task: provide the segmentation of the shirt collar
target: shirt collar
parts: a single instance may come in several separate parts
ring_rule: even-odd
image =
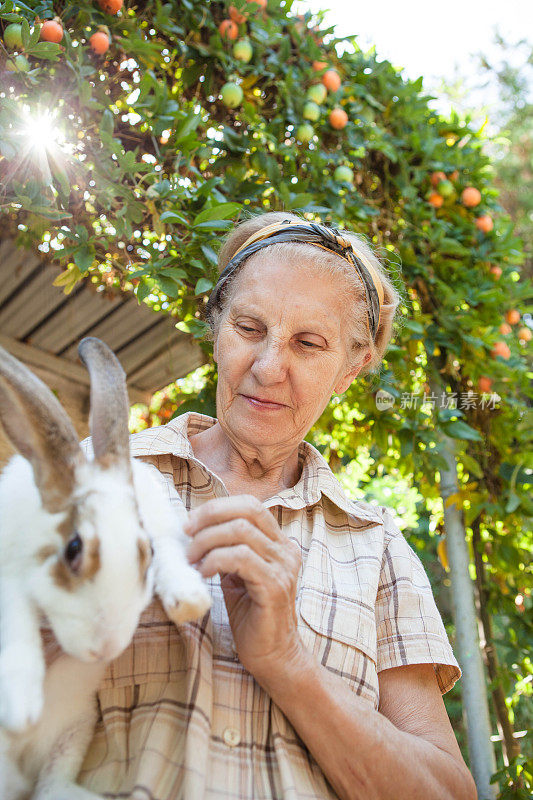
[[[298,456],[302,469],[300,478],[295,486],[285,489],[268,499],[264,504],[267,508],[278,505],[293,509],[299,509],[314,505],[324,495],[343,511],[362,520],[382,523],[382,517],[377,509],[368,504],[348,497],[326,461],[316,448],[308,442],[303,441],[299,444]],[[141,456],[171,454],[194,462],[213,475],[206,466],[195,457],[189,437],[214,425],[217,419],[191,410],[175,418],[165,425],[149,428],[130,436],[130,451],[132,456]]]

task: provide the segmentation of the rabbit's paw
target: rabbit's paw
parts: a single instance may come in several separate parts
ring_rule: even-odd
[[[176,585],[159,590],[159,595],[168,616],[176,625],[199,619],[204,616],[211,606],[211,597],[207,586],[202,580],[199,574],[191,566],[191,572]]]
[[[10,658],[0,658],[0,725],[11,731],[20,731],[37,722],[42,713],[44,700],[42,676],[33,668],[28,667],[18,661],[15,665]]]

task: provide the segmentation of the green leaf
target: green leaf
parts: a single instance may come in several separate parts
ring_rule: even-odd
[[[61,52],[59,44],[48,42],[39,42],[27,48],[27,53],[34,57],[49,60],[55,60]]]
[[[180,285],[176,281],[171,278],[164,275],[158,274],[155,279],[162,290],[168,297],[173,298],[177,297],[180,289]]]
[[[521,500],[519,496],[515,492],[510,492],[507,504],[505,509],[507,513],[512,513],[520,506]]]
[[[89,247],[83,247],[74,252],[73,259],[76,264],[82,273],[87,272],[90,268],[93,262],[94,258],[94,253]]]
[[[112,136],[114,128],[114,116],[112,112],[107,108],[103,112],[100,124],[100,133],[106,134]]]
[[[136,296],[140,304],[151,292],[152,288],[151,283],[145,278],[141,278],[141,279],[136,289]]]
[[[194,226],[196,229],[205,230],[226,230],[232,226],[231,220],[207,220],[199,223]]]
[[[401,323],[402,327],[406,328],[412,332],[421,335],[424,333],[424,328],[421,323],[410,318],[407,317],[403,318]]]
[[[460,460],[469,472],[474,476],[478,478],[483,478],[483,471],[481,467],[477,461],[472,457],[467,454],[463,454],[460,456]]]
[[[187,278],[187,274],[184,269],[173,267],[167,267],[160,270],[159,274],[165,276],[172,278],[177,281],[180,281]]]
[[[176,125],[174,133],[174,143],[179,144],[185,139],[195,130],[201,121],[202,115],[200,114],[191,114],[191,115],[182,120]]]
[[[47,206],[27,205],[29,206],[25,206],[26,210],[31,211],[31,212],[42,216],[50,220],[56,221],[61,219],[70,218],[73,216],[70,213],[55,209],[51,209]]]
[[[296,194],[291,197],[287,207],[290,210],[305,208],[309,204],[315,199],[315,195],[311,193],[299,193],[301,194]]]
[[[194,227],[207,221],[227,219],[234,216],[241,208],[241,204],[233,202],[227,202],[202,210],[195,218],[192,223]]]
[[[439,251],[446,254],[450,255],[465,256],[469,255],[470,251],[456,240],[450,238],[444,237],[439,243]]]
[[[218,262],[218,257],[216,253],[210,246],[205,244],[201,244],[200,247],[203,253],[207,259],[210,263],[216,266]]]
[[[482,441],[482,437],[480,433],[462,420],[458,420],[442,424],[442,429],[447,435],[454,438],[475,441]]]
[[[209,280],[205,278],[201,278],[196,282],[195,293],[196,296],[203,294],[211,290],[214,284]]]
[[[175,211],[171,210],[163,211],[160,217],[160,221],[165,222],[176,223],[188,225],[187,219],[181,214]]]
[[[40,27],[42,27],[38,24],[35,24],[33,29],[32,29],[29,42],[29,46],[32,47],[39,41],[40,33]]]
[[[21,18],[21,34],[23,49],[26,51],[30,43],[31,34],[29,24],[26,18]]]

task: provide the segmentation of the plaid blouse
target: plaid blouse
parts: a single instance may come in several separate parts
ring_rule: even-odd
[[[158,600],[154,600],[143,615],[131,646],[110,665],[98,694],[100,717],[79,777],[80,784],[108,798],[139,800],[268,800],[325,800],[336,796],[308,749],[278,707],[237,660],[218,575],[209,580],[213,601],[212,610],[199,622],[175,626],[167,619]],[[378,672],[387,668],[414,663],[433,663],[441,693],[447,692],[461,676],[424,568],[393,520],[390,511],[349,498],[319,452],[304,440],[299,446],[300,479],[295,486],[283,490],[263,503],[272,511],[282,530],[302,548],[302,566],[298,580],[297,605],[299,630],[304,643],[318,658],[376,710],[379,702]],[[161,427],[150,428],[130,437],[131,454],[154,465],[174,502],[181,500],[190,511],[210,498],[229,495],[222,481],[194,456],[189,437],[217,423],[214,418],[190,411]]]

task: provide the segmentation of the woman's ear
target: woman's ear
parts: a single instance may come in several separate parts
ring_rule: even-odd
[[[371,360],[371,353],[367,352],[364,357],[361,364],[357,367],[345,375],[341,381],[340,380],[334,390],[338,394],[343,394],[348,388],[355,379],[359,373],[362,368]]]

